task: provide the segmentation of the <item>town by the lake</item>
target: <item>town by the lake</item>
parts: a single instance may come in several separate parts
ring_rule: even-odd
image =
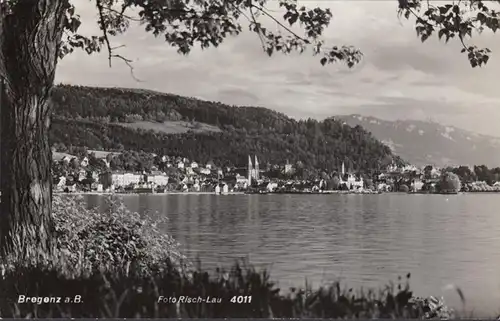
[[[260,164],[257,156],[249,154],[247,166],[218,166],[212,162],[202,163],[179,156],[159,155],[152,153],[135,154],[139,162],[134,171],[123,170],[123,154],[119,152],[90,151],[84,151],[80,157],[54,151],[53,174],[53,183],[56,192],[133,193],[213,193],[217,194],[240,193],[361,193],[376,194],[386,192],[429,193],[451,194],[461,192],[500,192],[500,167],[489,169],[485,165],[477,166],[463,166],[440,168],[430,165],[419,167],[409,164],[397,165],[393,163],[379,170],[371,172],[358,172],[348,167],[343,161],[337,171],[329,172],[318,170],[316,175],[304,171],[300,162],[293,164]]]

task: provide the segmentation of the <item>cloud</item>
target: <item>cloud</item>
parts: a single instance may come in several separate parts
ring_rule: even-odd
[[[146,34],[142,26],[133,26],[127,34],[113,39],[115,45],[126,44],[119,53],[134,60],[134,74],[144,82],[136,82],[131,76],[128,67],[117,60],[110,69],[105,54],[91,56],[77,52],[61,61],[57,74],[57,81],[85,85],[134,87],[151,89],[240,105],[257,105],[274,109],[294,117],[304,118],[311,117],[322,118],[337,114],[359,113],[384,118],[433,118],[444,123],[499,136],[500,130],[497,123],[500,118],[500,93],[496,80],[500,64],[500,58],[493,55],[487,67],[472,69],[469,65],[466,56],[460,53],[460,45],[452,40],[448,45],[433,38],[422,44],[416,36],[411,22],[397,19],[397,1],[336,1],[306,2],[307,7],[330,6],[334,16],[331,26],[325,32],[326,42],[332,44],[351,44],[359,47],[365,55],[362,63],[351,70],[343,65],[321,66],[316,56],[294,54],[269,57],[263,53],[258,36],[246,32],[236,38],[229,38],[221,47],[204,50],[195,49],[188,57],[180,55],[160,38]],[[80,7],[86,33],[97,33],[94,9],[87,3],[82,2]],[[474,44],[491,47],[493,54],[500,52],[500,41],[486,34],[474,39]]]

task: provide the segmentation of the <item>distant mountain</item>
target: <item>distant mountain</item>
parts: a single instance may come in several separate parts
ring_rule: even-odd
[[[52,100],[54,104],[53,120],[50,135],[51,142],[58,152],[71,152],[72,147],[86,147],[90,149],[113,151],[126,150],[142,151],[174,156],[182,156],[204,163],[211,160],[220,165],[246,166],[249,154],[258,156],[262,164],[284,164],[288,161],[303,169],[312,170],[319,168],[334,171],[344,162],[348,169],[363,171],[383,167],[393,162],[404,163],[401,159],[392,154],[391,150],[359,126],[353,128],[335,120],[318,121],[313,119],[297,121],[283,114],[261,107],[239,107],[170,94],[120,88],[102,88],[61,85],[54,89]]]
[[[450,126],[445,126],[434,122],[411,120],[388,121],[375,118],[357,115],[336,116],[335,119],[344,121],[351,126],[360,125],[389,147],[395,154],[412,163],[420,165],[433,164],[438,166],[459,165],[475,165],[500,166],[500,138],[475,133],[462,129]]]

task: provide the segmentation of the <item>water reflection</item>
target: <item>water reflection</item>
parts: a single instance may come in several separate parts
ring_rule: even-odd
[[[303,285],[306,277],[315,284],[336,278],[348,280],[351,287],[378,286],[408,272],[412,272],[412,285],[419,295],[442,295],[453,304],[459,304],[458,297],[454,292],[443,292],[442,287],[452,283],[464,289],[470,307],[475,307],[476,315],[483,311],[495,312],[500,306],[500,275],[497,268],[500,262],[500,218],[498,214],[500,199],[497,195],[454,195],[445,197],[438,195],[385,194],[379,195],[237,195],[226,196],[206,195],[153,195],[125,196],[124,201],[131,210],[140,212],[157,211],[170,219],[164,230],[179,240],[190,257],[200,256],[205,265],[231,264],[235,259],[248,256],[255,265],[271,266],[273,274],[283,286]],[[105,206],[100,197],[88,197],[89,206]]]

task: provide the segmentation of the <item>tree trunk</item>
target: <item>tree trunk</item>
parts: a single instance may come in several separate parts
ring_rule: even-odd
[[[0,51],[1,73],[5,82],[1,105],[1,137],[0,144],[1,164],[1,181],[0,246],[1,254],[15,253],[20,260],[34,258],[33,254],[50,254],[52,247],[52,239],[53,225],[51,215],[51,151],[48,139],[51,110],[50,97],[55,75],[55,71],[59,53],[67,4],[66,0],[17,0],[8,12],[2,12],[3,16],[0,27]]]

